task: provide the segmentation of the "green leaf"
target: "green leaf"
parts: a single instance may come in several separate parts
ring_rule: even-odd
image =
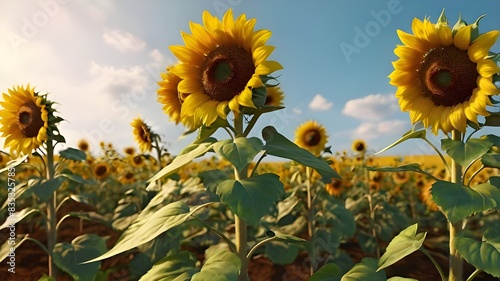
[[[357,264],[342,277],[341,281],[358,281],[362,280],[379,281],[386,281],[387,279],[386,275],[384,271],[377,271],[378,264],[378,260],[374,258],[364,257],[361,262]]]
[[[267,231],[266,232],[266,236],[276,238],[273,240],[276,240],[289,243],[299,243],[306,242],[306,240],[292,235],[286,234],[283,233],[278,231],[273,230],[269,230]]]
[[[205,141],[200,143],[196,143],[192,144],[185,149],[181,155],[175,157],[173,161],[154,176],[148,180],[149,184],[146,190],[150,191],[149,190],[155,186],[155,181],[163,177],[171,175],[175,173],[179,169],[185,165],[189,163],[194,159],[199,157],[203,155],[207,152],[212,149],[214,139],[210,138]]]
[[[426,236],[426,232],[417,234],[418,224],[413,224],[402,231],[395,237],[392,240],[387,247],[385,252],[382,256],[378,262],[378,266],[377,271],[387,267],[393,264],[412,253],[418,250],[422,245],[424,241]]]
[[[374,154],[376,155],[382,153],[399,144],[409,139],[419,138],[421,139],[425,139],[426,135],[426,129],[414,131],[414,129],[413,129],[403,134],[403,135],[400,139],[376,153]]]
[[[73,173],[72,171],[68,169],[64,169],[57,177],[63,177],[68,179],[72,181],[77,183],[84,184],[88,182],[87,180],[83,179],[83,177],[78,174]]]
[[[188,206],[183,201],[178,201],[166,205],[149,216],[145,217],[139,216],[137,220],[123,233],[113,248],[106,253],[94,259],[86,262],[91,262],[105,259],[129,250],[150,241],[166,231],[185,222],[190,216],[200,208],[212,203],[211,202],[198,206],[190,211]]]
[[[70,198],[77,202],[82,203],[89,205],[91,205],[94,203],[93,199],[89,195],[81,194],[72,194],[71,193]]]
[[[7,239],[1,247],[0,250],[0,262],[2,262],[7,258],[6,264],[10,267],[15,267],[15,260],[10,264],[8,263],[11,263],[9,255],[13,256],[15,259],[15,249],[17,249],[21,244],[27,240],[28,236],[28,234],[24,234],[12,239]]]
[[[465,144],[462,141],[450,139],[443,139],[441,142],[441,146],[444,151],[453,159],[458,163],[463,166],[467,166],[474,160],[480,157],[488,151],[492,147],[492,143],[485,139],[470,138]]]
[[[258,175],[247,179],[235,180],[225,180],[219,183],[213,191],[220,196],[221,201],[228,205],[231,211],[239,216],[253,226],[257,226],[262,217],[269,214],[271,207],[275,206],[277,201],[281,200],[285,196],[285,191],[283,185],[279,180],[279,176],[269,173]]]
[[[370,171],[392,172],[396,172],[411,171],[420,173],[424,174],[433,178],[435,178],[433,175],[425,171],[420,168],[420,164],[416,163],[410,163],[412,164],[407,164],[397,167],[377,167],[367,166],[366,169]]]
[[[333,225],[334,230],[342,234],[342,236],[347,237],[354,235],[356,228],[356,224],[353,213],[345,208],[343,205],[337,204],[333,204],[329,203],[325,205],[324,210],[329,210],[324,215]]]
[[[94,234],[86,234],[79,236],[72,240],[71,244],[65,242],[55,244],[53,251],[53,258],[56,265],[70,275],[77,281],[93,281],[100,267],[100,262],[96,262],[81,264],[85,261],[100,255],[106,252],[106,244],[105,239]]]
[[[156,262],[154,266],[144,275],[141,277],[140,281],[156,280],[169,281],[186,281],[191,280],[192,276],[198,271],[196,268],[196,260],[194,256],[190,253],[186,251],[181,251],[181,252],[170,255],[163,258]]]
[[[280,241],[273,240],[265,244],[265,255],[273,264],[284,265],[292,263],[296,258],[299,252],[300,248],[295,244],[287,243]]]
[[[396,276],[389,278],[388,281],[419,281],[419,280],[411,278],[401,277],[397,276]]]
[[[441,207],[450,222],[454,223],[469,216],[478,212],[484,211],[496,207],[496,203],[490,194],[494,191],[489,188],[475,190],[471,188],[463,186],[460,184],[452,183],[444,181],[437,181],[432,185],[431,192],[434,202]]]
[[[63,158],[69,159],[70,160],[81,161],[85,161],[87,156],[85,152],[78,149],[72,148],[71,147],[59,152],[59,155]]]
[[[494,186],[500,189],[500,177],[498,176],[491,176],[489,179],[489,183]]]
[[[500,146],[500,137],[492,134],[487,134],[489,135],[484,135],[479,138],[482,139],[486,140],[490,142],[495,146]]]
[[[489,183],[484,183],[472,187],[473,190],[482,194],[485,194],[491,198],[496,202],[496,204],[497,210],[500,206],[500,187],[497,187]]]
[[[267,154],[292,160],[304,165],[314,168],[322,177],[322,181],[326,183],[331,181],[332,178],[341,178],[328,164],[326,161],[315,156],[305,149],[301,148],[276,131],[275,127],[267,126],[261,132],[266,143],[263,147]]]
[[[463,232],[458,234],[455,240],[457,249],[467,262],[471,264],[475,267],[496,277],[500,277],[500,230],[497,228],[489,228],[483,234],[482,241],[478,241],[473,237]]]
[[[328,263],[323,266],[311,276],[308,280],[311,281],[340,281],[342,276],[341,273],[340,269],[337,265],[332,263]]]
[[[224,251],[216,255],[212,255],[207,259],[199,272],[193,275],[192,280],[195,281],[202,281],[206,280],[215,281],[237,281],[241,265],[241,262],[239,258],[235,253]]]
[[[263,145],[261,139],[253,137],[251,138],[239,137],[232,140],[224,140],[213,144],[213,148],[216,153],[224,158],[233,164],[237,169],[240,172],[246,167],[261,150]]]
[[[500,169],[500,154],[496,153],[497,154],[490,153],[486,153],[488,154],[484,154],[481,158],[481,163],[486,167],[495,168]]]
[[[206,140],[214,134],[219,128],[224,127],[228,127],[230,126],[227,120],[221,118],[217,118],[211,125],[211,126],[206,127],[208,126],[203,125],[199,128],[197,138],[196,140],[200,142]]]
[[[23,156],[14,160],[8,162],[6,167],[0,169],[0,174],[8,170],[17,166],[25,161],[28,157],[28,155],[24,155],[26,156]]]
[[[44,202],[48,202],[49,199],[54,195],[54,191],[56,191],[61,185],[64,181],[65,179],[62,177],[58,177],[53,179],[47,180],[43,180],[37,185],[35,185],[33,190],[36,195]]]
[[[278,202],[278,215],[276,218],[277,222],[278,221],[289,214],[294,210],[296,205],[300,202],[300,200],[298,196],[290,196],[288,197],[282,201]]]
[[[30,207],[26,207],[28,208],[23,209],[20,211],[13,213],[9,213],[4,223],[0,226],[0,230],[6,228],[10,226],[18,223],[31,214],[38,212],[41,210]]]
[[[32,193],[32,189],[28,182],[24,181],[15,186],[14,191],[14,197],[8,196],[7,197],[0,209],[2,209],[6,208],[9,204],[10,202],[12,205],[12,202],[18,200],[22,196],[27,197],[31,195]]]

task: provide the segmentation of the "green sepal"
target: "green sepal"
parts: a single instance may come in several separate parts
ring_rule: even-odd
[[[458,31],[460,29],[466,26],[467,26],[467,24],[462,18],[461,14],[459,14],[458,19],[455,25],[453,26],[452,31],[452,36],[454,37]]]

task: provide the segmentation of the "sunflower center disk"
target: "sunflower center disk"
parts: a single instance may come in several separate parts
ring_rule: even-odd
[[[419,78],[423,93],[433,101],[435,105],[451,107],[469,100],[472,95],[473,91],[477,86],[476,80],[479,75],[476,69],[476,64],[469,59],[467,51],[463,51],[453,46],[445,47],[431,49],[424,57],[419,70]]]
[[[321,139],[321,133],[315,130],[309,130],[311,131],[307,131],[304,135],[304,142],[309,146],[314,146],[318,144],[320,144],[319,143]]]
[[[45,125],[42,119],[42,115],[41,108],[38,107],[34,101],[30,101],[23,104],[19,109],[17,113],[17,124],[20,130],[24,136],[29,138],[38,136],[39,130]]]
[[[226,101],[230,100],[244,90],[249,80],[255,72],[252,55],[239,46],[220,46],[208,54],[201,67],[203,89],[205,94],[209,96],[214,100],[221,101]]]

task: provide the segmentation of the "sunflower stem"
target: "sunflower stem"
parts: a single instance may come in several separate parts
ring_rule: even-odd
[[[56,191],[54,191],[52,195],[49,199],[47,203],[47,242],[48,258],[49,276],[57,280],[57,268],[54,263],[53,258],[53,249],[57,241],[57,230],[56,226],[57,221],[56,214],[56,208],[57,202]],[[54,152],[53,141],[51,136],[49,136],[47,142],[47,163],[46,167],[47,175],[47,180],[53,180],[55,172],[54,165]]]
[[[316,255],[314,239],[314,217],[312,199],[312,190],[311,177],[312,171],[311,167],[306,166],[306,181],[307,203],[307,214],[308,220],[307,218],[308,233],[311,244],[310,255],[311,255],[310,260],[310,275],[312,276],[316,269],[316,259],[315,255]]]
[[[463,224],[462,219],[457,222],[453,223],[449,223],[450,230],[449,231],[449,254],[450,252],[449,261],[449,281],[463,281],[463,260],[455,244],[455,240],[458,233],[462,230]],[[457,163],[454,159],[452,159],[451,166],[451,181],[454,183],[461,183],[462,171],[461,165]],[[461,133],[457,130],[452,130],[452,140],[461,140]]]

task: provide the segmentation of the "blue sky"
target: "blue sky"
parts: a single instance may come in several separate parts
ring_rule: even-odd
[[[189,32],[189,21],[200,22],[203,10],[207,10],[220,18],[228,8],[232,8],[235,15],[246,13],[248,18],[257,18],[256,29],[269,29],[274,33],[268,43],[276,48],[270,59],[279,61],[285,68],[279,72],[279,81],[284,92],[286,109],[271,114],[260,120],[252,134],[260,137],[260,129],[270,123],[288,138],[293,139],[295,127],[308,120],[315,120],[325,126],[330,136],[329,144],[334,152],[349,149],[352,141],[357,138],[364,139],[373,152],[379,150],[396,140],[410,128],[408,113],[401,113],[394,95],[395,88],[388,84],[388,76],[393,70],[391,62],[397,59],[392,50],[400,43],[396,33],[397,28],[411,33],[411,22],[414,17],[436,20],[444,8],[451,26],[455,23],[460,12],[468,23],[474,22],[480,15],[487,14],[480,24],[480,32],[500,28],[496,12],[500,11],[500,1],[418,1],[414,0],[364,1],[266,1],[220,0],[198,1],[187,0],[155,1],[104,1],[50,0],[30,1],[24,0],[3,2],[0,12],[0,89],[4,92],[14,85],[31,83],[38,91],[50,93],[49,98],[58,102],[57,109],[65,120],[60,129],[70,146],[75,146],[79,139],[86,138],[95,148],[100,140],[113,143],[118,149],[134,144],[129,122],[139,114],[157,132],[163,135],[168,149],[175,154],[192,141],[194,136],[177,139],[185,129],[168,121],[156,99],[157,82],[165,67],[177,61],[167,46],[183,44],[180,34],[181,30]],[[411,140],[408,144],[390,150],[386,155],[432,153],[427,146]],[[499,42],[492,49],[499,53]],[[439,138],[430,137],[433,142],[439,143]]]

